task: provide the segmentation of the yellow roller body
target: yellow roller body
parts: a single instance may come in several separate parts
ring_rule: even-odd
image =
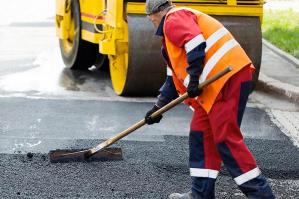
[[[109,59],[109,65],[112,83],[114,91],[119,95],[152,95],[157,93],[165,78],[166,73],[160,52],[160,39],[154,36],[154,29],[151,23],[147,19],[145,13],[145,0],[77,0],[80,4],[80,15],[81,19],[80,36],[82,40],[98,45],[97,53],[100,55],[107,55]],[[199,10],[213,16],[223,23],[232,33],[236,38],[252,60],[257,69],[255,79],[257,79],[261,58],[261,22],[263,14],[263,2],[258,0],[190,0],[186,1],[180,0],[173,0],[174,4],[179,7],[184,6]],[[60,39],[69,38],[74,30],[69,24],[70,18],[67,11],[67,6],[71,0],[56,0],[56,20],[57,34]]]

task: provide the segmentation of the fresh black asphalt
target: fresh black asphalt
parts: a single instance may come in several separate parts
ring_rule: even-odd
[[[90,132],[92,137],[96,137],[93,130],[84,126],[89,117],[95,114],[102,119],[104,126],[95,126],[104,129],[109,127],[109,121],[117,126],[112,131],[124,130],[123,125],[127,127],[139,118],[153,104],[149,103],[105,102],[89,101],[41,100],[33,100],[18,98],[1,98],[1,112],[0,150],[0,198],[107,198],[158,199],[166,198],[171,192],[186,192],[190,187],[190,180],[188,168],[188,139],[187,135],[176,134],[178,124],[171,123],[172,119],[179,123],[187,123],[191,116],[184,106],[180,106],[170,114],[165,116],[164,121],[159,125],[143,128],[157,136],[145,137],[142,141],[143,130],[138,130],[139,137],[132,137],[132,140],[122,140],[113,146],[122,148],[125,157],[122,161],[100,162],[50,163],[47,151],[56,147],[77,148],[86,148],[95,146],[102,141],[95,138],[88,139]],[[248,108],[245,115],[243,126],[246,135],[246,142],[256,158],[263,173],[269,180],[277,198],[299,198],[298,190],[299,172],[299,150],[289,140],[270,120],[265,111],[257,108]],[[217,198],[244,198],[224,168],[217,181]],[[20,147],[12,152],[10,147],[16,147],[22,139],[30,142],[40,140],[45,147]],[[58,132],[65,124],[64,128],[59,131],[64,133],[59,137]],[[26,152],[32,152],[33,157],[27,156]],[[178,119],[185,115],[187,119]],[[97,119],[95,123],[101,123]],[[85,135],[80,135],[80,131]]]
[[[0,154],[0,177],[1,183],[0,194],[1,198],[133,198],[137,199],[146,198],[167,198],[167,195],[175,191],[183,192],[188,190],[190,183],[189,174],[187,165],[188,147],[188,137],[165,136],[165,142],[150,142],[122,141],[115,146],[121,147],[124,153],[124,160],[120,161],[106,162],[95,162],[59,163],[54,164],[49,162],[48,154],[33,154],[32,159],[23,154]],[[283,141],[266,141],[251,139],[246,139],[247,143],[254,154],[264,175],[271,178],[274,191],[281,198],[298,198],[298,191],[294,185],[287,185],[291,189],[282,188],[276,185],[276,181],[295,180],[299,180],[299,150],[290,143]],[[217,198],[243,198],[226,171],[223,170],[217,183]],[[78,147],[91,146],[97,143],[95,140],[78,140]]]

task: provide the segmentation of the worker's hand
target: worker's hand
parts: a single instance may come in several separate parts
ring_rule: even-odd
[[[161,115],[157,116],[156,118],[152,118],[150,117],[152,113],[157,112],[155,111],[159,110],[159,106],[158,108],[155,104],[154,107],[146,113],[145,118],[145,123],[149,125],[156,123],[159,123],[163,116]]]
[[[189,97],[192,98],[199,96],[202,92],[202,90],[198,88],[199,84],[199,82],[197,81],[190,81],[187,88],[187,92]]]

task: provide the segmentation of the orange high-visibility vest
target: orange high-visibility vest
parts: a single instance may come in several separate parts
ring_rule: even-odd
[[[187,8],[173,8],[166,15],[164,24],[167,23],[167,18],[173,13],[182,9],[188,10],[194,13],[197,17],[197,23],[202,33],[185,44],[184,48],[181,48],[175,45],[165,36],[165,43],[169,58],[171,63],[173,80],[176,88],[180,95],[181,94],[185,93],[189,82],[189,76],[185,69],[188,67],[187,56],[188,51],[198,43],[204,41],[206,42],[206,47],[205,52],[206,52],[203,71],[200,77],[199,81],[202,82],[206,79],[216,74],[216,73],[229,66],[233,68],[231,72],[204,88],[202,93],[199,97],[192,99],[188,99],[184,102],[195,109],[200,104],[205,109],[208,114],[218,94],[228,79],[244,67],[250,64],[252,68],[254,68],[245,52],[227,29],[219,22],[215,19],[199,11]],[[165,25],[164,27],[164,33],[165,31]]]

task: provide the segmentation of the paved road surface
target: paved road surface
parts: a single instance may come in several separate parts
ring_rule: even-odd
[[[188,125],[192,112],[182,105],[166,114],[160,124],[149,127],[144,127],[120,142],[116,146],[121,147],[124,153],[124,160],[115,162],[102,162],[59,164],[50,164],[47,154],[49,150],[59,148],[85,148],[94,146],[101,141],[128,127],[142,118],[144,114],[153,104],[155,98],[125,98],[117,96],[113,93],[108,73],[74,72],[63,68],[53,26],[48,22],[14,24],[0,27],[0,180],[0,198],[166,198],[169,193],[176,191],[180,192],[188,191],[190,184],[189,174],[187,165],[188,147]],[[295,124],[291,115],[299,110],[298,104],[289,104],[278,97],[255,91],[251,97],[250,102],[246,111],[242,127],[246,141],[256,157],[262,171],[269,179],[277,198],[299,198],[299,151],[295,145],[296,141],[286,136],[287,128],[279,123],[286,118],[290,121],[290,127]],[[217,198],[244,198],[224,168],[217,182]],[[26,156],[27,151],[33,153],[32,160]],[[282,112],[290,116],[278,119]]]

